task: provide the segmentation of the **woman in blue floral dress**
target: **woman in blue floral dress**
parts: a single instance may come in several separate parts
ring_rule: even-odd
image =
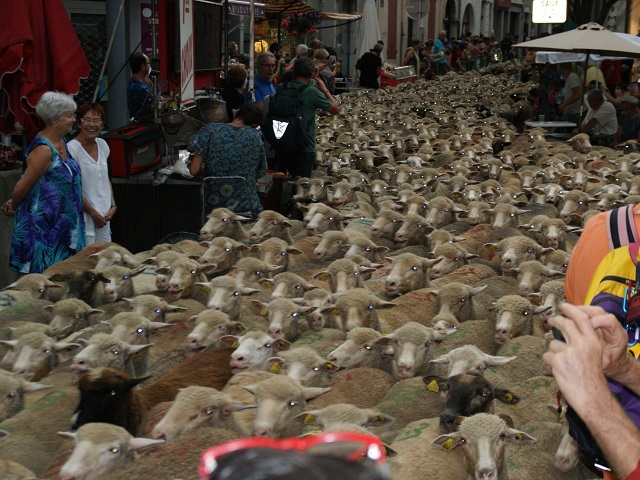
[[[76,105],[71,96],[56,92],[46,92],[36,106],[36,111],[46,125],[29,146],[27,150],[26,169],[14,188],[11,199],[2,206],[4,213],[16,215],[12,240],[10,267],[22,274],[42,272],[52,265],[75,254],[85,247],[85,227],[83,213],[80,168],[68,151],[63,137],[70,132],[75,121]]]
[[[260,133],[255,127],[263,123],[263,109],[257,104],[246,104],[241,107],[233,121],[229,123],[210,123],[206,125],[191,138],[190,147],[195,154],[189,166],[191,174],[217,177],[226,176],[242,176],[248,181],[251,201],[255,213],[261,212],[262,208],[256,187],[257,179],[266,174],[267,168],[265,149]],[[247,189],[241,180],[221,180],[209,182],[207,205],[207,213],[215,208],[224,207],[236,213],[249,215],[251,211]]]

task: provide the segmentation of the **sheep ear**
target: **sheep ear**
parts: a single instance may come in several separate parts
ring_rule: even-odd
[[[425,384],[425,389],[430,392],[435,393],[443,392],[448,390],[447,383],[447,379],[442,377],[430,375],[423,377],[423,381]]]
[[[130,450],[134,451],[155,446],[159,445],[166,442],[164,440],[148,439],[147,438],[135,437],[130,440],[128,445]]]
[[[476,295],[480,293],[485,289],[489,286],[488,285],[484,285],[482,286],[471,288],[471,295]]]
[[[0,340],[0,344],[4,345],[12,349],[15,349],[17,346],[17,340]]]
[[[297,422],[307,426],[322,426],[317,416],[318,410],[313,410],[311,411],[304,412],[294,417],[294,420]]]
[[[88,315],[100,314],[104,314],[105,312],[105,311],[97,309],[93,309],[88,312]]]
[[[518,445],[522,445],[531,444],[535,443],[537,440],[533,437],[522,431],[511,428],[507,428],[507,435],[506,440],[510,443]]]
[[[77,343],[72,343],[56,342],[53,347],[56,352],[65,351],[72,350],[70,349],[77,348],[81,348],[82,346],[81,344]]]
[[[44,389],[53,388],[53,385],[48,385],[39,383],[31,382],[24,381],[22,384],[22,388],[23,388],[25,392],[32,392]]]
[[[288,246],[286,247],[286,251],[288,254],[295,255],[299,255],[303,254],[303,252],[295,247]]]
[[[63,437],[71,439],[75,439],[76,437],[76,433],[74,432],[62,432],[58,431],[57,434]]]
[[[429,363],[439,364],[443,365],[447,365],[451,362],[450,361],[448,354],[445,354],[435,359],[429,361]]]
[[[554,308],[550,305],[542,305],[533,309],[534,313],[534,314],[538,314],[543,313]]]
[[[367,421],[366,426],[379,426],[390,425],[395,422],[395,418],[391,416],[383,414],[382,412],[376,412],[372,415],[369,415]]]
[[[270,278],[261,278],[263,279],[259,279],[258,283],[262,286],[266,288],[271,289],[274,285],[274,280]]]
[[[453,449],[463,444],[462,443],[461,436],[459,432],[455,432],[448,434],[439,436],[432,442],[432,446],[439,447],[447,453]]]
[[[239,341],[239,337],[234,335],[225,335],[221,337],[220,336],[220,340],[225,346],[233,348],[237,348],[239,344],[238,339]]]
[[[248,409],[254,409],[259,406],[256,404],[247,404],[237,401],[225,402],[223,409],[223,415],[226,416],[234,412],[243,410]]]
[[[331,390],[331,388],[330,387],[326,388],[314,387],[305,387],[307,388],[303,388],[303,396],[306,400],[310,400],[319,396],[322,394],[327,392]]]
[[[281,339],[275,339],[273,343],[274,349],[274,351],[278,352],[279,351],[284,351],[288,350],[292,348],[292,343],[284,339],[280,338]]]
[[[494,366],[503,365],[517,358],[516,356],[510,357],[496,356],[486,355],[486,357],[485,358],[488,366]]]
[[[326,373],[332,374],[337,372],[341,369],[338,365],[334,363],[329,361],[326,361],[321,364],[321,370]]]
[[[0,441],[7,439],[10,435],[10,433],[6,431],[2,430],[0,430]]]
[[[512,418],[508,414],[502,413],[497,413],[496,416],[500,417],[505,423],[509,428],[514,428],[514,423]]]
[[[276,374],[280,374],[281,370],[286,366],[286,360],[280,357],[272,357],[267,360],[268,371],[271,373]]]
[[[134,357],[138,355],[140,355],[148,351],[153,345],[154,344],[144,344],[142,345],[130,345],[129,348],[129,352],[130,356]]]
[[[149,325],[150,330],[153,332],[160,329],[165,328],[172,326],[172,324],[161,322],[150,322]]]

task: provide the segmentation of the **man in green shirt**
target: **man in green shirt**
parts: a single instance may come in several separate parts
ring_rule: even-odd
[[[314,166],[316,143],[316,132],[315,113],[316,109],[321,109],[336,116],[339,112],[338,105],[326,86],[322,81],[316,81],[315,85],[304,89],[301,94],[302,102],[302,116],[306,120],[308,127],[307,135],[309,140],[302,152],[279,152],[279,166],[281,171],[287,171],[294,177],[310,177]],[[302,85],[309,85],[310,81],[318,78],[318,71],[315,63],[310,57],[301,57],[296,60],[293,71],[295,79],[291,82],[291,87],[298,88]],[[277,87],[283,88],[284,84]]]

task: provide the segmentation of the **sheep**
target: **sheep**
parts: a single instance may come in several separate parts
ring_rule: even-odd
[[[225,208],[218,208],[211,211],[207,216],[208,219],[199,232],[201,241],[209,241],[215,238],[224,236],[240,242],[248,239],[247,233],[241,222],[250,220],[251,219],[236,214]]]
[[[340,296],[337,301],[335,307],[326,307],[320,312],[325,313],[331,312],[332,315],[339,317],[343,329],[347,332],[356,327],[369,327],[380,331],[380,324],[376,310],[379,308],[390,308],[395,306],[395,303],[383,301],[364,288],[353,288]]]
[[[409,212],[401,221],[403,225],[395,232],[394,239],[396,247],[401,248],[410,245],[424,245],[427,243],[428,235],[433,229],[433,227],[427,223],[424,217]]]
[[[586,212],[589,207],[589,202],[595,200],[585,192],[578,190],[572,190],[562,195],[562,205],[560,209],[559,216],[565,223],[569,224],[572,219],[572,215]]]
[[[284,216],[272,210],[265,210],[259,214],[259,219],[249,232],[249,239],[252,244],[259,243],[269,238],[279,238],[290,244],[292,243],[292,238],[289,229],[293,227],[293,224]]]
[[[431,294],[435,295],[439,298],[440,306],[438,314],[449,314],[454,315],[461,323],[468,320],[481,319],[487,317],[486,309],[480,302],[474,301],[474,297],[486,289],[486,285],[474,287],[457,282],[448,282],[446,286],[437,290],[431,290]]]
[[[411,253],[404,253],[395,257],[388,257],[392,262],[390,270],[385,280],[385,291],[392,295],[402,295],[409,292],[420,289],[425,288],[429,286],[429,277],[428,270],[436,261],[424,258]]]
[[[498,399],[503,403],[511,405],[517,404],[520,399],[510,391],[496,387],[483,376],[475,374],[460,374],[447,378],[436,376],[426,376],[422,378],[428,392],[441,394],[447,404],[440,415],[440,427],[443,432],[454,432],[456,427],[456,417],[474,415],[478,413],[493,413],[495,408],[493,400]]]
[[[475,254],[469,253],[464,247],[449,243],[445,243],[433,250],[434,259],[432,263],[432,267],[429,273],[430,279],[434,279],[441,278],[461,267],[469,263],[469,260],[479,256]]]
[[[77,432],[58,432],[62,436],[73,439],[75,443],[73,452],[60,471],[61,480],[98,478],[124,464],[132,459],[135,451],[164,443],[164,440],[157,440],[134,437],[123,428],[113,425],[101,423],[83,425]]]
[[[464,211],[456,206],[453,201],[445,197],[437,197],[430,202],[429,203],[429,209],[426,217],[426,221],[435,228],[440,228],[454,222],[456,219],[455,214]]]
[[[276,275],[271,279],[261,279],[259,283],[264,287],[273,289],[271,296],[272,300],[279,298],[294,298],[299,297],[309,291],[318,288],[317,286],[310,283],[298,275],[290,272],[284,272]]]
[[[124,297],[135,297],[134,287],[132,278],[144,272],[144,268],[136,270],[132,270],[127,267],[123,267],[118,265],[114,265],[105,268],[101,272],[103,276],[109,279],[109,282],[105,282],[102,286],[102,298],[99,299],[100,304],[108,303],[112,303]],[[101,290],[98,287],[98,292]]]
[[[581,153],[587,153],[591,152],[592,145],[590,143],[589,135],[584,133],[580,133],[567,140],[567,143],[571,145],[574,151]]]
[[[9,460],[0,459],[0,472],[2,472],[4,480],[37,480],[37,476],[31,471],[22,465],[16,462]]]
[[[318,289],[311,290],[305,293],[303,299],[295,299],[293,300],[300,303],[304,306],[311,307],[316,307],[316,309],[307,316],[310,330],[319,331],[325,328],[339,328],[338,322],[335,321],[336,317],[326,313],[322,313],[322,310],[326,307],[333,306],[333,295],[329,292],[323,289],[317,288]]]
[[[115,265],[118,265],[134,269],[138,268],[141,263],[129,250],[119,245],[111,245],[99,252],[89,255],[89,258],[97,258],[98,260],[95,269],[99,271],[103,270],[108,267]]]
[[[5,344],[16,351],[16,357],[12,367],[12,371],[26,380],[36,382],[46,375],[59,363],[59,358],[58,354],[63,351],[67,351],[80,346],[78,343],[70,343],[58,342],[44,334],[39,332],[33,332],[22,335],[16,340],[0,340],[0,343]]]
[[[274,356],[280,351],[291,349],[291,343],[284,339],[274,339],[264,332],[254,331],[250,331],[241,336],[227,335],[220,338],[225,345],[233,346],[235,349],[230,358],[230,365],[233,375],[245,371],[266,370],[268,366],[268,359]]]
[[[269,366],[269,371],[273,373],[286,375],[298,381],[302,386],[309,387],[326,387],[330,381],[330,376],[338,371],[340,367],[329,361],[323,360],[317,352],[309,347],[299,346],[290,350],[280,352],[277,357],[273,357],[268,360]]]
[[[140,295],[133,298],[122,298],[129,306],[130,311],[141,315],[153,322],[166,322],[166,314],[169,313],[183,312],[187,310],[187,308],[169,304],[164,300],[157,296],[148,294]]]
[[[498,203],[493,210],[493,215],[494,219],[493,223],[493,227],[497,228],[508,227],[508,226],[517,228],[519,224],[519,219],[518,215],[523,215],[528,211],[520,209],[513,205],[509,204]]]
[[[359,255],[372,262],[377,262],[382,260],[383,255],[389,251],[389,248],[385,246],[379,246],[370,239],[362,235],[350,235],[347,230],[349,247],[344,256],[346,258],[351,258]]]
[[[34,299],[50,299],[50,289],[62,289],[63,286],[53,282],[45,275],[41,274],[34,274],[25,275],[1,290],[12,290],[28,292],[31,294]]]
[[[399,380],[413,377],[418,375],[423,376],[427,374],[429,369],[429,361],[432,357],[431,346],[434,341],[433,328],[425,326],[416,322],[408,322],[390,334],[376,341],[385,348],[391,348],[393,352],[391,363],[393,376]]]
[[[269,266],[269,272],[282,271],[280,272],[288,270],[290,255],[303,255],[302,251],[287,244],[284,240],[277,238],[271,238],[252,246],[252,250],[257,249],[260,253],[260,260]]]
[[[218,310],[228,315],[231,320],[235,321],[239,319],[241,308],[241,304],[242,296],[260,292],[260,290],[251,288],[245,286],[235,278],[227,275],[212,279],[209,283],[199,283],[198,285],[204,287],[208,287],[210,292],[206,305],[208,309]]]
[[[209,248],[196,260],[203,265],[216,265],[215,269],[210,273],[224,273],[228,272],[248,249],[247,246],[229,237],[220,236],[213,238],[210,242],[204,243]]]
[[[256,283],[263,278],[268,278],[267,276],[272,270],[272,267],[261,260],[250,257],[245,257],[238,261],[235,266],[236,278],[238,282],[243,282],[246,284]],[[276,270],[279,268],[273,269]]]
[[[346,341],[327,356],[327,360],[337,365],[341,368],[350,369],[362,367],[368,367],[377,368],[391,373],[391,361],[389,355],[382,355],[389,350],[377,341],[383,338],[382,334],[376,330],[366,327],[357,327],[348,332]]]
[[[258,405],[251,435],[261,437],[267,436],[280,438],[298,435],[302,433],[302,425],[294,421],[295,417],[306,410],[306,402],[330,390],[329,388],[309,387],[303,387],[296,381],[286,376],[278,375],[262,381],[254,385],[244,386],[246,390],[253,394]]]
[[[150,349],[153,344],[130,345],[110,335],[102,333],[98,333],[91,337],[87,346],[74,356],[71,366],[72,369],[81,372],[101,366],[105,366],[122,370],[128,374],[133,376],[144,372],[135,372],[134,359],[137,355],[141,355]]]
[[[167,291],[171,299],[186,298],[192,297],[197,293],[196,288],[197,283],[206,280],[203,275],[213,270],[216,266],[208,265],[200,265],[194,260],[185,257],[177,260],[169,267],[161,267],[156,269],[157,274],[170,275]]]
[[[539,259],[541,255],[551,252],[554,249],[544,248],[532,239],[522,236],[517,237],[511,237],[505,238],[498,243],[488,243],[484,246],[500,251],[500,267],[504,275],[508,275],[523,262],[529,260],[534,260]]]
[[[149,344],[151,338],[151,334],[156,331],[170,326],[170,324],[161,322],[153,322],[142,315],[134,312],[121,312],[113,316],[110,323],[112,327],[111,335],[115,338],[131,345]]]
[[[433,230],[429,236],[431,244],[432,252],[439,246],[442,244],[447,243],[451,244],[451,243],[463,241],[466,239],[460,236],[454,235],[450,232],[446,230],[441,229]]]
[[[392,416],[384,414],[380,411],[368,408],[361,408],[351,404],[339,403],[319,409],[308,410],[295,417],[295,420],[306,426],[317,427],[324,431],[335,431],[338,429],[342,430],[349,425],[366,428],[391,425],[395,420]]]
[[[508,357],[496,356],[487,354],[474,345],[464,345],[464,346],[454,349],[436,359],[430,361],[432,364],[445,365],[447,369],[446,377],[451,377],[459,374],[468,373],[483,375],[486,369],[491,366],[503,365],[517,357]]]
[[[24,408],[24,394],[53,387],[49,385],[26,381],[24,378],[0,369],[0,422],[17,414]]]
[[[99,367],[83,373],[79,377],[78,386],[81,390],[80,401],[77,407],[73,428],[75,429],[86,423],[101,422],[112,423],[123,427],[133,434],[140,434],[145,428],[145,419],[148,413],[160,403],[172,401],[181,389],[192,385],[196,385],[222,389],[232,376],[229,361],[232,348],[212,348],[187,359],[154,382],[141,389],[133,388],[148,377],[133,378],[121,370],[105,367]]]
[[[556,271],[550,269],[537,260],[531,260],[524,262],[517,268],[513,270],[517,272],[517,278],[519,294],[523,296],[527,296],[538,291],[541,287],[542,283],[551,277],[560,275],[564,276],[564,272]]]
[[[564,280],[552,280],[542,284],[538,293],[529,294],[529,298],[539,298],[541,306],[551,307],[541,313],[544,322],[543,327],[548,331],[550,328],[547,323],[547,320],[558,313],[560,304],[566,300],[565,293],[565,284]]]
[[[330,230],[321,234],[321,240],[312,253],[315,260],[336,260],[342,258],[345,252],[349,247],[349,237],[348,233],[340,230]]]
[[[385,209],[380,210],[376,216],[376,220],[371,226],[371,238],[384,238],[393,241],[396,233],[401,226],[401,222],[403,218],[403,215],[396,211],[385,208]]]
[[[467,203],[466,212],[460,212],[458,216],[465,219],[469,224],[474,226],[481,224],[490,223],[493,216],[492,210],[492,206],[485,202],[479,201],[471,201]]]
[[[564,432],[561,439],[555,454],[555,467],[562,472],[568,472],[576,467],[580,459],[580,451],[576,440],[570,434],[568,422],[566,416],[568,410],[568,406],[559,403],[556,405],[551,403],[547,405],[552,412],[558,416],[560,425],[562,425]]]
[[[98,310],[91,307],[86,303],[81,300],[74,298],[60,300],[53,305],[43,307],[44,309],[53,312],[53,317],[49,325],[49,334],[56,339],[61,339],[73,332],[91,326],[90,317],[96,314],[105,313],[101,310]]]
[[[291,300],[286,298],[278,298],[267,304],[257,301],[253,302],[254,306],[258,308],[263,316],[266,316],[269,323],[267,332],[273,339],[284,339],[290,342],[295,341],[300,335],[304,331],[308,328],[308,323],[305,316],[315,310],[315,307],[305,307],[295,303]]]
[[[534,307],[529,300],[517,295],[506,295],[495,301],[496,319],[496,333],[495,340],[498,345],[502,345],[510,339],[522,335],[531,335],[533,326],[532,321],[533,315],[540,313],[551,308],[546,306]]]
[[[363,267],[358,265],[350,259],[345,259],[334,260],[326,270],[315,273],[312,277],[328,282],[328,286],[332,293],[338,294],[342,294],[351,289],[358,288],[365,288],[361,274],[375,271],[375,268]]]
[[[187,338],[187,347],[192,350],[202,350],[214,347],[223,347],[221,339],[222,335],[238,335],[244,333],[246,329],[240,322],[235,321],[231,321],[227,314],[217,310],[205,310],[190,318],[189,320],[195,320],[196,325]]]
[[[50,277],[50,280],[57,282],[65,282],[67,285],[67,298],[78,298],[84,301],[92,307],[96,307],[103,303],[101,294],[98,288],[99,283],[109,283],[110,279],[106,277],[103,273],[95,270],[87,269],[89,270],[79,270],[63,273],[56,274]]]
[[[548,252],[541,255],[541,260],[544,265],[551,270],[566,273],[568,266],[569,260],[571,255],[567,252],[562,250],[557,250]]]
[[[306,232],[307,236],[319,235],[330,230],[342,230],[345,218],[341,212],[323,204],[319,204],[314,210],[314,214],[309,216],[309,220],[306,225]]]
[[[158,253],[155,257],[150,257],[145,260],[144,263],[152,264],[156,264],[156,287],[158,291],[162,292],[167,290],[171,276],[171,266],[177,261],[181,259],[188,258],[186,255],[180,252],[170,250]],[[211,270],[215,269],[214,265]]]
[[[504,449],[507,443],[518,445],[526,445],[534,443],[536,439],[524,432],[509,427],[501,417],[485,413],[479,413],[463,420],[460,424],[459,431],[439,436],[431,444],[447,451],[462,445],[464,454],[464,462],[468,475],[468,480],[483,478],[494,478],[498,480],[509,480],[507,463],[504,457]]]
[[[240,428],[235,423],[234,412],[250,408],[256,408],[256,405],[247,405],[241,402],[235,401],[227,394],[210,387],[190,386],[181,390],[177,395],[175,400],[165,415],[154,427],[150,436],[155,439],[170,440],[184,433],[203,427],[212,428],[210,427],[224,428],[240,432]]]

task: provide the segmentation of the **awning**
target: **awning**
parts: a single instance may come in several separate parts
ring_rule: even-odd
[[[322,16],[323,20],[348,21],[357,20],[363,16],[360,14],[353,14],[333,12],[319,12],[315,9],[301,0],[294,0],[292,1],[288,1],[276,3],[269,3],[265,5],[265,13],[277,16],[286,16],[300,12],[301,13],[306,13],[315,12]]]

